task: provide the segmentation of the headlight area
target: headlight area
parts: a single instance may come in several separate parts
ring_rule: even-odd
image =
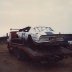
[[[64,38],[62,37],[50,36],[40,36],[39,40],[40,42],[47,41],[45,42],[57,41],[64,41]]]
[[[47,36],[40,36],[39,40],[40,42],[49,41],[49,37]]]

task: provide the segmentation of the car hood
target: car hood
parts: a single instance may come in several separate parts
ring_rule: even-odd
[[[38,34],[43,35],[53,35],[55,33],[51,32],[41,32]]]
[[[36,36],[38,40],[40,37],[40,36],[45,35],[49,36],[47,35],[53,35],[53,33],[51,32],[40,32],[35,34],[38,34]]]

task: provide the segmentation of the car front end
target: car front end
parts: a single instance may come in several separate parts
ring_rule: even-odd
[[[37,41],[36,39],[36,43],[43,45],[44,45],[57,46],[55,45],[59,46],[57,45],[62,46],[67,46],[68,44],[68,42],[64,40],[64,37],[62,35],[58,34],[54,34],[50,35],[41,35],[38,39]]]

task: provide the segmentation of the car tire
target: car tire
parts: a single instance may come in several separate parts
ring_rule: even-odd
[[[27,45],[29,46],[33,46],[33,41],[31,35],[29,35],[27,41]]]

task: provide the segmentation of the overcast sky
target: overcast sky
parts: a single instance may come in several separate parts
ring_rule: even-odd
[[[22,28],[26,26],[49,26],[49,27],[51,26],[56,32],[67,33],[72,33],[72,0],[0,0],[0,36],[2,36],[6,34],[8,31],[9,33],[9,29],[12,28]]]

